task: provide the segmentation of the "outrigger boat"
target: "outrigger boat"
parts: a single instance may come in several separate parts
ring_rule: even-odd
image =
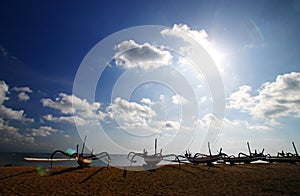
[[[227,157],[227,155],[223,153],[222,152],[222,147],[220,150],[219,154],[213,155],[212,155],[210,147],[210,143],[208,141],[208,144],[209,154],[207,155],[208,154],[196,153],[193,157],[192,154],[188,151],[187,150],[184,156],[180,155],[177,157],[183,158],[187,159],[186,160],[180,160],[181,163],[186,163],[186,161],[187,160],[189,163],[196,164],[202,164],[213,165],[213,163],[221,159],[223,158],[221,157]]]
[[[289,152],[288,153],[284,153],[284,151],[280,152],[279,151],[276,157],[271,157],[273,156],[266,157],[266,161],[270,162],[271,163],[275,162],[282,163],[300,163],[300,157],[298,153],[295,145],[293,141],[292,143],[295,153],[293,154]]]
[[[26,157],[23,159],[27,161],[42,162],[50,162],[51,167],[52,169],[53,162],[70,161],[76,161],[79,165],[81,167],[85,167],[89,166],[92,162],[94,160],[99,160],[104,157],[108,164],[110,163],[111,159],[108,153],[107,152],[103,152],[98,154],[93,154],[93,152],[90,153],[92,154],[86,155],[88,154],[84,154],[85,143],[86,141],[86,136],[85,136],[83,145],[81,153],[79,153],[79,145],[76,146],[76,152],[68,152],[70,151],[65,152],[61,150],[56,150],[52,153],[50,158],[32,158]],[[54,156],[56,153],[60,153],[68,157],[69,158],[54,158]]]
[[[168,161],[172,161],[164,158],[171,157],[175,157],[176,160],[177,158],[178,157],[174,154],[172,154],[162,155],[162,148],[158,154],[157,151],[157,139],[155,139],[155,145],[154,154],[152,155],[148,155],[148,153],[144,148],[143,153],[129,152],[127,158],[130,162],[130,166],[132,166],[132,163],[136,163],[138,161],[134,159],[137,156],[143,158],[145,163],[143,166],[145,169],[150,170],[155,169],[159,163],[163,160]]]
[[[250,155],[248,155],[244,153],[240,152],[236,158],[234,155],[233,155],[221,158],[224,163],[230,163],[232,165],[238,163],[243,163],[248,164],[252,162],[260,160],[262,161],[266,161],[266,157],[269,155],[264,155],[264,149],[259,153],[258,154],[256,148],[254,153],[251,152],[250,146],[248,141],[247,143],[249,154]]]

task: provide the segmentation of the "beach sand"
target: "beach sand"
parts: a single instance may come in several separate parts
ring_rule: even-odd
[[[219,164],[213,167],[202,165],[197,166],[193,165],[181,165],[180,168],[176,165],[168,165],[157,168],[156,171],[136,171],[124,170],[112,167],[93,167],[81,169],[74,167],[56,167],[52,168],[51,172],[45,172],[42,177],[35,167],[0,167],[0,194],[9,195],[13,194],[22,195],[201,195],[222,194],[231,195],[250,194],[254,195],[261,194],[269,195],[280,194],[300,194],[300,165],[286,164],[252,164],[231,166]]]

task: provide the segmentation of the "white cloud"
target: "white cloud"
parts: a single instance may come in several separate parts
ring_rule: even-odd
[[[32,93],[33,91],[28,87],[15,87],[10,90],[17,92],[21,92],[18,94],[18,99],[21,101],[27,101],[31,98],[30,97],[27,93]]]
[[[156,115],[155,111],[153,111],[150,107],[145,105],[141,105],[135,102],[130,102],[118,97],[114,101],[111,105],[107,107],[107,110],[110,117],[116,119],[119,123],[120,127],[125,129],[143,127],[148,127],[148,125],[147,120],[152,118],[152,117]]]
[[[182,104],[181,105],[188,103],[187,102],[189,101],[187,99],[182,96],[177,94],[177,95],[172,96],[172,103],[178,105]]]
[[[46,106],[52,108],[59,110],[64,114],[72,114],[77,112],[84,116],[88,117],[92,115],[94,111],[95,111],[99,110],[101,105],[99,102],[95,102],[90,104],[86,99],[81,99],[74,95],[68,95],[64,93],[60,93],[59,95],[54,101],[48,98],[41,99],[41,101],[44,107]]]
[[[223,73],[225,71],[223,66],[220,65],[224,63],[224,59],[225,55],[218,49],[214,43],[208,40],[208,36],[207,32],[203,29],[202,30],[192,29],[187,25],[185,24],[174,24],[172,28],[173,29],[165,29],[160,32],[164,36],[169,36],[177,38],[184,41],[186,45],[182,45],[178,48],[180,52],[184,54],[188,54],[191,50],[195,50],[191,46],[195,40],[197,42],[201,44],[203,48],[205,48],[208,53],[209,53],[213,60],[217,65],[220,72]],[[190,40],[188,37],[192,38],[194,40],[194,41]],[[183,59],[179,59],[180,62]]]
[[[18,97],[20,101],[28,101],[30,99],[29,95],[25,94],[27,93],[22,92],[18,94]]]
[[[7,120],[15,120],[25,122],[34,122],[34,119],[28,118],[26,118],[26,115],[23,110],[18,111],[7,107],[3,105],[5,101],[9,100],[9,96],[8,98],[7,95],[9,92],[9,86],[4,82],[6,81],[0,81],[0,136],[1,134],[0,140],[6,142],[15,142],[28,143],[32,143],[34,142],[34,138],[29,134],[20,134],[19,129],[13,126],[9,125]]]
[[[144,135],[156,133],[163,134],[170,134],[170,131],[179,130],[181,125],[179,121],[165,120],[164,121],[158,120],[154,120],[157,115],[155,111],[151,109],[148,105],[142,105],[135,102],[130,102],[125,100],[121,98],[116,98],[111,105],[107,107],[108,114],[111,118],[116,120],[120,128],[130,132],[137,135]]]
[[[172,56],[170,52],[166,50],[162,47],[157,47],[150,44],[151,43],[138,44],[133,40],[127,40],[122,42],[116,46],[116,52],[114,56],[117,65],[126,69],[139,68],[143,70],[148,70],[157,68],[170,64],[172,59]]]
[[[180,128],[180,122],[176,121],[165,121],[167,122],[163,122],[164,126],[163,128],[165,128],[167,130],[179,130]]]
[[[219,128],[218,126],[216,127],[213,125],[220,125],[222,122],[222,128],[236,128],[252,130],[264,131],[265,130],[269,130],[272,128],[268,125],[264,124],[250,124],[248,121],[244,120],[231,120],[227,118],[220,119],[215,116],[212,114],[207,114],[200,120],[198,122],[201,127],[205,127],[206,128],[210,127],[214,129],[215,128]]]
[[[33,91],[29,88],[31,87],[15,87],[11,89],[16,92],[21,92],[32,93]]]
[[[26,122],[34,122],[34,119],[30,118],[26,118],[26,115],[23,110],[19,110],[19,111],[9,108],[2,104],[7,100],[9,100],[9,97],[5,96],[10,92],[8,91],[9,87],[4,81],[0,81],[0,118],[3,119],[9,119],[21,121]]]
[[[59,96],[54,101],[48,98],[41,99],[41,101],[44,107],[46,106],[52,108],[59,110],[64,114],[71,114],[75,112],[75,108],[72,107],[73,99],[76,96],[69,95],[63,94],[65,93],[60,93]]]
[[[165,100],[165,97],[162,93],[159,97],[160,100],[163,101]]]
[[[15,120],[26,122],[34,122],[34,119],[30,118],[27,118],[26,115],[23,110],[19,110],[19,111],[11,109],[12,108],[7,108],[7,107],[3,105],[1,106],[0,107],[0,118],[6,119],[10,119]]]
[[[58,130],[48,126],[41,126],[37,129],[32,129],[32,135],[35,136],[39,136],[44,137],[52,135],[54,133],[58,132]]]
[[[2,105],[4,101],[9,100],[9,99],[6,95],[8,92],[9,87],[8,86],[5,82],[6,81],[0,81],[0,105]]]
[[[75,96],[68,95],[61,93],[57,98],[53,100],[49,99],[42,99],[41,101],[44,106],[50,107],[58,110],[65,114],[64,116],[53,116],[52,114],[44,115],[41,120],[46,120],[50,122],[62,123],[66,123],[80,125],[94,125],[99,120],[103,120],[107,117],[114,120],[118,123],[118,127],[126,130],[133,131],[138,134],[140,131],[149,133],[149,132],[163,131],[174,130],[179,129],[180,125],[179,122],[167,120],[165,121],[161,121],[153,120],[157,115],[155,111],[151,109],[150,105],[153,103],[149,98],[144,98],[140,100],[141,104],[134,102],[130,102],[119,97],[114,100],[114,102],[107,106],[104,111],[100,111],[100,103],[88,103],[85,99],[80,99]],[[76,107],[71,108],[73,100],[77,100],[76,103]],[[90,113],[94,113],[95,118],[90,118]],[[179,97],[180,98],[186,103],[186,99]],[[72,114],[75,116],[68,116],[68,114]],[[35,135],[39,135],[36,132]]]
[[[250,93],[251,93],[252,89],[250,86],[245,85],[240,87],[239,86],[239,91],[237,91],[231,94],[229,98],[229,108],[236,109],[240,109],[244,111],[247,110],[249,110],[255,106],[255,97],[252,97]]]
[[[131,116],[135,116],[148,117],[148,118],[156,115],[154,111],[149,107],[144,105],[141,105],[135,102],[130,102],[123,99],[119,97],[117,97],[112,105],[108,106],[108,109],[111,110],[112,114],[114,115],[118,114],[122,114]]]
[[[18,129],[14,127],[7,124],[7,122],[6,124],[4,120],[0,118],[0,131],[18,131]]]
[[[46,115],[44,115],[43,118],[44,119],[51,122],[66,123],[72,124],[75,125],[75,121],[77,125],[83,125],[87,124],[87,121],[84,119],[78,116],[66,116],[54,117],[50,114]]]
[[[269,119],[273,119],[273,125],[274,123],[274,119],[281,117],[285,117],[290,116],[300,118],[300,73],[296,72],[292,72],[287,74],[282,75],[278,75],[274,82],[267,82],[262,85],[262,88],[258,91],[258,95],[254,96],[250,95],[251,91],[251,87],[247,86],[240,87],[239,91],[235,92],[230,96],[229,101],[229,108],[238,109],[248,112],[256,118]]]
[[[48,98],[41,99],[41,101],[44,107],[48,107],[59,110],[61,113],[66,114],[72,114],[72,116],[62,116],[54,117],[50,114],[43,116],[43,119],[54,122],[61,123],[66,123],[80,125],[84,125],[93,124],[97,123],[97,120],[103,120],[107,117],[107,113],[100,111],[101,104],[98,102],[89,103],[86,99],[81,99],[74,95],[68,95],[64,93],[60,93],[58,97],[53,100],[52,100]]]
[[[180,32],[184,33],[187,35],[191,37],[195,40],[201,44],[205,47],[206,47],[210,44],[207,39],[208,35],[204,29],[200,30],[192,30],[188,25],[184,24],[174,24],[172,28],[173,29],[165,29],[160,32],[164,35],[173,36],[174,36],[183,38],[186,42],[187,41],[189,40],[185,40],[184,37],[182,37],[177,33]]]
[[[98,112],[97,110],[97,115],[96,115],[98,120],[104,120],[108,115],[106,113],[99,110]]]
[[[152,103],[151,99],[147,98],[142,98],[140,102],[143,103],[148,104],[148,105],[152,104]]]
[[[208,128],[209,127],[215,128],[219,128],[219,124],[220,126],[224,121],[224,119],[220,119],[215,116],[212,114],[208,114],[206,115],[201,119],[197,120],[196,123],[202,127]],[[213,126],[216,125],[218,126]]]
[[[18,128],[8,125],[4,120],[0,118],[0,132],[1,138],[0,136],[0,141],[9,142],[16,142],[29,143],[33,143],[35,139],[29,134],[22,134],[20,133]]]

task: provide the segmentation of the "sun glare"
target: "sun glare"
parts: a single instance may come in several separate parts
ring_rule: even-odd
[[[223,52],[216,47],[211,45],[210,45],[206,48],[209,54],[215,63],[218,69],[221,73],[224,73],[224,67],[222,66],[224,58],[224,56],[225,56]]]

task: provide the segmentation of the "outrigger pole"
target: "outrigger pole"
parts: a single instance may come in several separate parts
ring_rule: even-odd
[[[210,146],[210,142],[208,142],[208,146],[210,157],[212,156]]]
[[[77,143],[76,147],[77,157],[79,157],[79,145]]]
[[[292,142],[292,144],[296,154],[296,156],[299,156],[296,148],[294,142]]]
[[[252,154],[249,143],[248,141],[247,143],[249,154],[251,157],[252,155]]]
[[[155,138],[155,155],[157,152],[157,138]]]

